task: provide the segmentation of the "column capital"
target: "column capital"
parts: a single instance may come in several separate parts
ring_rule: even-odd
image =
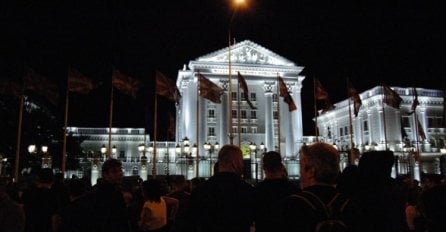
[[[264,88],[265,94],[272,94],[273,92],[273,87],[275,84],[275,82],[264,82]]]

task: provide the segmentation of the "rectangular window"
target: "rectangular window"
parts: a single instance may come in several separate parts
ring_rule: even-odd
[[[257,119],[256,115],[256,111],[252,110],[251,113],[251,119]]]
[[[208,118],[215,118],[215,113],[214,109],[209,109],[208,112]]]
[[[237,118],[237,110],[232,110],[232,118]]]
[[[257,133],[257,127],[251,127],[251,133]]]
[[[215,128],[213,127],[208,127],[208,136],[215,136]]]
[[[245,93],[243,92],[240,93],[241,97],[241,99],[240,97],[241,101],[246,101]]]
[[[119,154],[119,158],[125,158],[125,151],[120,151]]]
[[[247,112],[244,110],[242,110],[241,113],[241,117],[242,119],[246,119],[247,117]]]
[[[340,136],[341,136],[345,135],[343,133],[343,128],[341,126],[340,131]]]
[[[363,129],[364,131],[368,131],[368,121],[364,121],[363,124]]]
[[[410,127],[410,122],[409,117],[402,117],[401,119],[401,123],[403,127]]]
[[[237,101],[237,92],[232,92],[232,99],[233,101]]]
[[[278,98],[277,94],[273,94],[272,96],[273,102],[278,102]]]
[[[239,133],[237,131],[237,127],[233,127],[232,129],[233,133]]]
[[[345,126],[344,129],[345,135],[348,135],[349,134],[349,130],[347,126]]]
[[[241,133],[247,133],[248,132],[248,128],[246,127],[241,127]]]
[[[278,119],[279,113],[278,115],[278,111],[273,111],[273,117],[274,119]]]
[[[252,92],[251,94],[250,92],[251,97],[251,101],[256,101],[256,93]]]

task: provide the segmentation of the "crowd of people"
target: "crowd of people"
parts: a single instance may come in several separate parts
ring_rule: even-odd
[[[208,179],[196,178],[189,181],[183,176],[175,176],[165,179],[153,178],[143,181],[139,178],[124,181],[121,161],[113,159],[105,161],[102,167],[102,178],[92,187],[86,179],[73,178],[64,180],[62,175],[56,174],[50,169],[41,169],[37,181],[22,191],[14,191],[13,184],[4,179],[0,180],[0,231],[62,231],[110,231],[197,232],[312,231],[446,231],[446,186],[439,175],[431,174],[423,175],[422,186],[410,176],[402,176],[395,179],[390,176],[394,158],[393,151],[370,151],[362,154],[357,166],[353,165],[346,168],[341,172],[339,168],[339,153],[332,145],[320,142],[301,148],[299,155],[300,165],[300,183],[289,180],[281,155],[273,150],[263,154],[262,167],[266,178],[254,186],[243,179],[243,156],[239,146],[225,145],[220,149],[213,176]]]

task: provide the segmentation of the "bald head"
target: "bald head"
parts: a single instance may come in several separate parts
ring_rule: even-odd
[[[220,150],[218,155],[219,171],[220,172],[230,172],[235,173],[241,175],[243,172],[243,156],[242,152],[239,147],[232,145],[224,145]]]

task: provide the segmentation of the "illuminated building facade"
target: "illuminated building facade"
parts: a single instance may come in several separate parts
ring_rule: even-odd
[[[241,146],[243,150],[248,150],[251,143],[258,145],[264,144],[266,150],[280,150],[283,156],[287,158],[295,157],[303,141],[301,103],[301,90],[304,77],[299,75],[303,68],[259,45],[250,41],[246,40],[231,46],[203,56],[189,62],[189,65],[178,72],[177,86],[181,93],[182,97],[177,109],[176,140],[181,142],[186,136],[192,145],[197,143],[200,155],[206,157],[206,152],[201,152],[204,143],[215,144],[230,144],[230,129],[233,133],[233,144]],[[199,96],[198,89],[199,84],[198,77],[199,73],[225,90],[221,98],[221,103],[217,104]],[[288,106],[277,93],[278,75],[283,78],[294,101],[298,109],[289,113]],[[242,91],[238,92],[238,83],[237,78],[238,72],[244,77],[247,83],[249,91],[249,97]],[[232,82],[232,92],[229,94],[229,70],[231,70]],[[249,98],[257,109],[251,109],[244,97]],[[230,94],[232,94],[232,110],[229,102]],[[230,125],[230,113],[232,113],[232,129]]]
[[[391,88],[402,98],[400,109],[393,108],[384,103],[383,88],[379,86],[360,93],[362,104],[357,117],[353,114],[353,104],[347,99],[335,104],[335,108],[316,117],[321,138],[326,142],[335,144],[342,151],[350,150],[351,138],[356,147],[362,152],[368,150],[381,150],[390,149],[398,156],[397,164],[394,169],[395,174],[413,173],[415,177],[419,179],[419,162],[415,162],[414,155],[419,148],[420,153],[421,171],[427,173],[444,173],[444,155],[441,149],[445,148],[446,130],[443,125],[443,91],[420,88],[416,88],[419,104],[416,108],[416,112],[412,113],[412,105],[415,98],[415,91],[411,88],[395,87]],[[425,137],[421,136],[424,131]],[[350,120],[352,127],[350,131]],[[351,120],[349,116],[351,111]]]

